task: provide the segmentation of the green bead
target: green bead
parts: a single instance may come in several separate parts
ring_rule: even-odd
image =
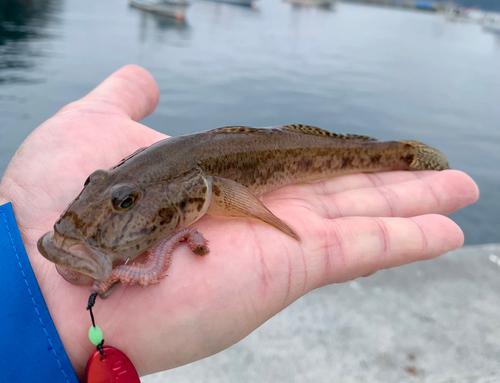
[[[91,326],[89,330],[89,338],[92,344],[96,345],[96,346],[100,344],[102,342],[103,338],[103,334],[100,328],[96,326]]]

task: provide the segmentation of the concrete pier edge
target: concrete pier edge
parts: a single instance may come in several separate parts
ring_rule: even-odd
[[[381,271],[369,278],[362,278],[343,284],[327,286],[309,293],[273,318],[236,345],[212,357],[175,369],[141,378],[143,383],[171,382],[219,382],[378,382],[487,383],[500,382],[500,243],[465,247],[435,259]]]

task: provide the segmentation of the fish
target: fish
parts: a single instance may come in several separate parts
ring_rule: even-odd
[[[334,133],[307,125],[297,124],[267,128],[232,126],[165,139],[133,153],[108,170],[97,169],[88,177],[81,192],[56,221],[52,231],[45,234],[38,241],[39,252],[47,259],[55,264],[59,273],[70,282],[76,284],[93,284],[92,290],[105,299],[118,282],[147,285],[157,283],[164,274],[169,263],[168,259],[179,242],[187,240],[194,253],[204,256],[209,251],[207,243],[200,233],[189,227],[206,214],[214,216],[243,217],[259,220],[274,227],[295,240],[301,240],[291,227],[272,213],[259,199],[261,195],[286,185],[314,181],[349,173],[407,170],[449,170],[448,160],[440,151],[415,141],[380,141],[374,138],[359,135]],[[145,263],[129,262],[149,252]]]

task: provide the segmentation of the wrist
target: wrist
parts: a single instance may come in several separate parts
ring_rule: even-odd
[[[3,191],[4,187],[3,183],[4,182],[0,183],[0,206],[12,201],[10,201],[5,197]]]

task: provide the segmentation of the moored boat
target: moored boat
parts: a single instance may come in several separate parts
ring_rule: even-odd
[[[465,8],[458,6],[453,6],[448,9],[444,14],[445,19],[449,21],[456,22],[467,23],[471,23],[482,24],[486,16],[485,12],[477,8]]]
[[[483,30],[487,32],[490,32],[495,34],[500,35],[500,22],[492,22],[490,23],[485,23],[483,26]]]
[[[129,5],[133,7],[164,16],[170,17],[174,17],[177,19],[184,19],[184,15],[187,8],[190,4],[188,1],[184,0],[129,0]]]
[[[210,1],[222,3],[237,5],[251,7],[253,8],[255,3],[255,0],[207,0]]]
[[[336,0],[283,0],[284,2],[296,5],[308,7],[314,7],[312,6],[320,7],[331,8],[335,6]]]

